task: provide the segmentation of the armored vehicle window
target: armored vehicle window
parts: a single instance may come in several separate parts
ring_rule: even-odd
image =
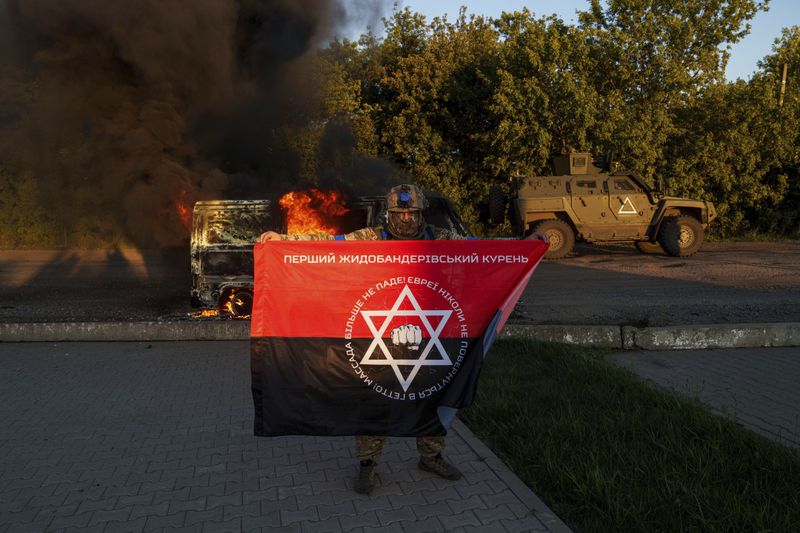
[[[635,190],[632,184],[628,180],[622,179],[614,180],[614,186],[615,190],[630,191]]]
[[[586,158],[584,157],[573,157],[573,166],[577,166],[581,167],[586,166]]]
[[[593,181],[578,181],[576,182],[576,186],[580,187],[589,188],[594,188],[598,187],[596,181],[592,180]]]
[[[251,212],[244,210],[221,210],[209,212],[207,222],[207,244],[251,244],[255,242],[260,234],[268,228],[269,217],[262,212]]]

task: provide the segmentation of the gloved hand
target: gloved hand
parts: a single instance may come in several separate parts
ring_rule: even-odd
[[[414,351],[418,350],[422,341],[422,332],[419,326],[409,324],[405,324],[395,328],[391,332],[391,336],[393,345],[398,346],[403,346],[410,350]]]
[[[263,233],[262,233],[259,239],[259,242],[262,243],[269,241],[281,240],[280,234],[274,231],[268,231]]]

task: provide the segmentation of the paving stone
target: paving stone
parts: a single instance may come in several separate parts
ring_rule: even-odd
[[[441,515],[437,517],[447,531],[459,528],[463,528],[470,525],[475,526],[481,526],[482,522],[478,518],[472,510],[455,515]]]
[[[116,507],[120,508],[137,505],[143,506],[150,505],[152,502],[154,494],[152,492],[147,494],[136,495],[128,496],[121,496],[117,501]]]
[[[13,524],[6,526],[0,526],[0,530],[4,531],[4,533],[40,533],[47,530],[51,520],[47,519],[47,520],[38,521],[21,524]]]
[[[445,501],[432,504],[414,505],[410,506],[417,518],[421,520],[442,515],[448,515],[453,514]]]
[[[500,523],[504,529],[510,533],[525,533],[529,532],[534,533],[546,533],[548,530],[542,523],[535,519],[523,520],[516,519],[512,520],[502,519]]]
[[[124,497],[135,496],[139,494],[140,486],[142,485],[138,484],[123,485],[119,486],[111,486],[107,487],[103,495],[104,498],[120,497]]]
[[[140,517],[159,516],[165,516],[168,514],[170,502],[165,501],[157,504],[145,505],[134,505],[131,510],[129,519],[134,520]]]
[[[90,526],[99,523],[106,523],[114,521],[121,522],[127,520],[131,513],[131,507],[109,511],[103,510],[94,512],[89,523]]]
[[[365,527],[361,529],[361,533],[404,533],[404,529],[400,523],[394,523],[388,526],[372,527]]]
[[[141,482],[140,487],[139,494],[146,494],[150,493],[154,494],[158,493],[167,492],[173,490],[175,485],[175,480],[168,480],[166,481],[155,481]]]
[[[339,523],[335,518],[334,520],[315,522],[308,522],[301,525],[303,533],[343,533]]]
[[[204,511],[186,511],[186,515],[185,526],[191,526],[208,522],[223,521],[223,509],[219,507],[215,509]]]
[[[251,530],[264,528],[273,531],[277,528],[281,527],[281,514],[279,510],[266,513],[262,513],[255,517],[249,516],[243,516],[241,519],[242,527],[242,531],[251,531]]]
[[[319,520],[318,510],[314,507],[296,511],[282,510],[281,513],[281,525],[289,525],[297,522],[301,523],[311,521],[315,521]]]
[[[189,499],[194,499],[202,497],[208,497],[212,496],[219,497],[225,495],[225,488],[224,484],[218,484],[216,485],[204,486],[200,486],[190,487]]]
[[[459,483],[454,486],[462,498],[469,498],[475,495],[492,494],[496,492],[487,481],[481,481],[474,484]],[[502,483],[503,489],[505,489],[506,485]]]
[[[424,491],[424,497],[428,503],[435,503],[448,500],[459,500],[461,497],[455,488],[456,487],[451,486],[444,489],[429,491]]]
[[[380,510],[376,511],[378,518],[383,526],[389,525],[395,522],[408,521],[412,521],[416,519],[414,512],[411,508],[407,507],[406,508],[390,510]]]
[[[106,524],[105,533],[139,533],[143,531],[146,523],[147,517],[142,517],[135,520],[128,520],[121,522],[110,522]]]
[[[467,510],[484,509],[488,507],[486,502],[480,495],[476,494],[467,498],[455,500],[449,500],[446,502],[450,509],[452,514],[457,514]]]
[[[407,533],[426,533],[443,531],[443,526],[439,520],[435,517],[425,519],[421,519],[413,522],[405,522],[402,524],[403,530]]]
[[[388,511],[393,509],[392,503],[387,496],[379,496],[353,502],[358,515],[360,514],[372,511],[383,510]]]
[[[487,507],[491,508],[506,504],[519,504],[520,502],[515,494],[509,490],[508,490],[495,494],[487,494],[480,497],[485,502]]]
[[[238,533],[242,531],[242,522],[241,518],[237,518],[231,520],[220,522],[204,522],[202,529],[203,533]]]
[[[71,527],[87,527],[93,513],[91,511],[76,515],[64,516],[58,516],[54,517],[49,526],[52,530],[65,529]]]
[[[184,500],[174,500],[169,503],[169,507],[168,514],[175,514],[182,511],[202,511],[206,509],[206,498],[197,498],[197,499],[182,501]]]
[[[226,505],[223,509],[223,520],[228,520],[247,516],[252,517],[257,517],[262,514],[260,502],[254,502],[244,505]]]
[[[495,523],[492,524],[479,526],[468,526],[460,530],[466,533],[495,533],[499,531],[505,531]]]
[[[343,502],[345,503],[334,505],[327,505],[321,504],[316,506],[321,521],[322,520],[326,520],[333,517],[350,516],[355,516],[356,513],[355,508],[352,502]]]
[[[190,498],[190,488],[187,487],[182,489],[165,491],[155,491],[153,498],[153,503],[155,504],[164,502],[183,501],[188,501]]]
[[[327,492],[319,494],[297,494],[296,498],[298,509],[304,509],[311,506],[328,505],[334,505],[333,496],[331,492]]]
[[[63,533],[103,533],[107,523],[101,523],[93,525],[85,526],[76,526],[70,527],[63,529]]]
[[[363,527],[380,527],[381,523],[375,511],[371,511],[366,513],[360,513],[356,515],[352,515],[342,516],[338,519],[343,531],[349,531]]]
[[[144,531],[147,531],[169,527],[184,527],[186,512],[181,512],[173,515],[157,516],[148,516],[145,524]]]
[[[483,525],[498,521],[502,519],[515,519],[516,516],[507,505],[501,505],[496,507],[488,509],[477,509],[473,511]]]
[[[283,499],[291,496],[295,496],[299,495],[308,496],[312,495],[313,493],[312,487],[309,485],[293,486],[281,487],[277,487],[278,499]]]
[[[241,491],[236,493],[223,496],[209,496],[206,500],[206,509],[213,509],[219,506],[223,506],[242,505],[242,495]]]

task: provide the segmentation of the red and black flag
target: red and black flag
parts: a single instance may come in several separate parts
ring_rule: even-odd
[[[251,326],[251,363],[256,435],[357,435],[428,436],[445,434],[458,409],[471,404],[484,356],[509,315],[548,246],[540,241],[472,241],[278,241],[255,245],[255,295]]]

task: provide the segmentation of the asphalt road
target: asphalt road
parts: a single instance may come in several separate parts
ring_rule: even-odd
[[[558,261],[545,261],[538,268],[518,307],[517,320],[542,324],[627,324],[641,326],[693,324],[773,322],[800,322],[800,242],[780,243],[706,243],[700,253],[690,258],[673,258],[662,254],[642,255],[631,246],[579,246],[571,257]],[[0,250],[0,322],[188,319],[190,278],[188,267],[188,250],[173,249],[164,251],[116,250],[112,251],[32,250]]]

